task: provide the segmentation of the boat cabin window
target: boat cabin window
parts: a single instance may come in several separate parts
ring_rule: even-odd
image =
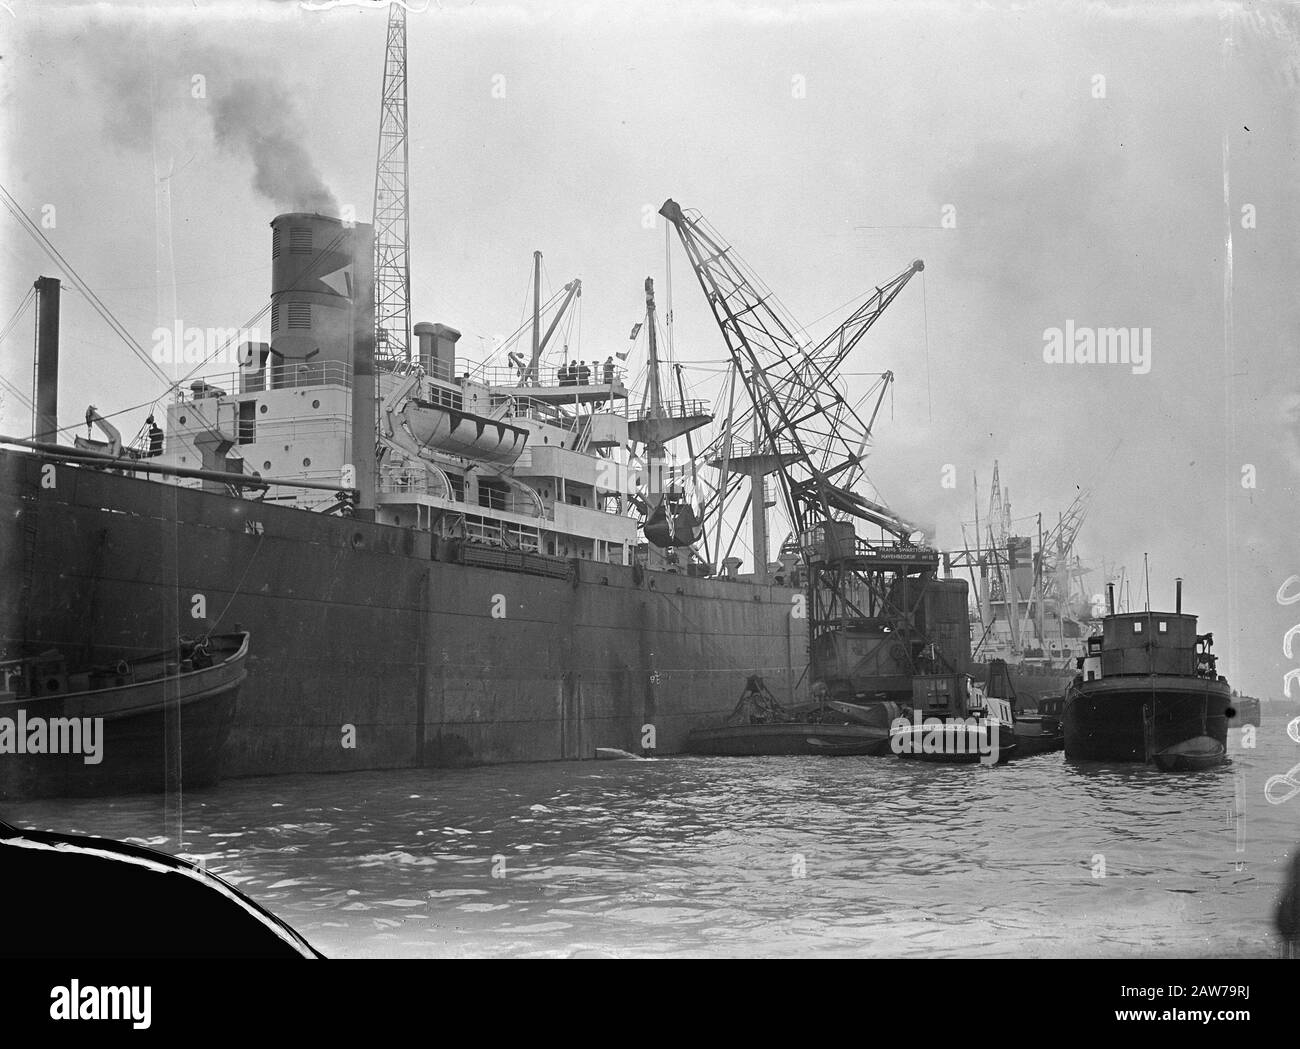
[[[1142,621],[1134,621],[1133,626],[1133,633],[1137,634],[1142,632]]]
[[[1167,633],[1167,622],[1162,620],[1158,622],[1158,632],[1164,634],[1162,633]]]

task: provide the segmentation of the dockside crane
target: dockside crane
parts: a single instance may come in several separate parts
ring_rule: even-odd
[[[862,463],[871,435],[871,423],[862,419],[845,394],[838,369],[843,360],[924,264],[919,261],[882,286],[829,337],[814,345],[718,233],[699,215],[668,199],[658,212],[675,228],[729,352],[735,374],[750,401],[746,413],[728,427],[710,462],[724,471],[715,510],[720,512],[731,472],[750,477],[753,502],[755,576],[766,577],[767,540],[763,522],[762,479],[774,473],[794,534],[785,549],[797,552],[806,589],[811,679],[824,684],[832,696],[866,696],[911,702],[913,675],[927,670],[964,671],[969,651],[964,582],[958,600],[929,600],[945,588],[937,582],[938,551],[913,540],[918,529],[885,506],[854,489],[866,479]],[[879,527],[882,539],[858,537],[854,520]],[[749,439],[736,439],[743,426],[753,434]]]
[[[733,363],[749,394],[750,408],[744,421],[756,424],[758,450],[772,457],[773,472],[780,472],[789,516],[797,534],[817,523],[847,515],[865,520],[904,540],[917,529],[884,507],[853,490],[864,475],[861,464],[871,432],[842,391],[837,367],[914,274],[924,268],[919,260],[883,287],[829,338],[810,348],[800,329],[777,305],[774,298],[698,213],[688,214],[670,199],[659,211],[675,227],[725,341]]]

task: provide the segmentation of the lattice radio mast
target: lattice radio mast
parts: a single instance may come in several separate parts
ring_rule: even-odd
[[[411,351],[407,106],[406,18],[404,5],[394,2],[389,9],[374,201],[376,361],[393,363],[410,361]]]

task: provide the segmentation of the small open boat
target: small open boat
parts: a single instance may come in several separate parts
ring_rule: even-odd
[[[1226,759],[1226,749],[1223,743],[1209,736],[1200,736],[1174,744],[1153,754],[1153,761],[1164,772],[1182,772],[1199,771],[1223,765]]]
[[[889,710],[878,704],[878,709],[859,704],[821,703],[796,711],[783,707],[768,690],[760,677],[756,675],[748,679],[740,700],[724,725],[694,729],[687,738],[685,748],[691,754],[722,756],[809,755],[837,756],[886,755],[890,752]]]
[[[874,729],[870,735],[860,733],[857,738],[826,738],[820,735],[807,737],[807,743],[814,753],[838,756],[866,755],[871,756],[883,756],[889,753],[891,736],[888,730]]]
[[[37,657],[0,664],[4,677],[0,695],[0,798],[114,795],[210,785],[219,779],[221,751],[232,726],[239,688],[246,675],[249,634],[242,632],[181,641],[167,652],[74,669],[56,649]]]
[[[843,756],[868,755],[884,756],[890,752],[890,733],[888,729],[862,725],[850,725],[798,721],[766,724],[732,725],[693,730],[687,740],[687,751],[694,754],[724,756],[804,755]]]

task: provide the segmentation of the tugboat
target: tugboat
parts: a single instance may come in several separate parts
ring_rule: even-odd
[[[1177,580],[1176,612],[1115,612],[1113,584],[1107,587],[1107,614],[1103,620],[1102,633],[1089,638],[1087,654],[1078,660],[1079,673],[1067,691],[1064,706],[1065,753],[1068,758],[1112,762],[1152,762],[1167,770],[1195,770],[1222,764],[1226,759],[1227,711],[1232,702],[1231,688],[1217,670],[1217,658],[1212,654],[1213,635],[1196,633],[1197,616],[1182,613],[1182,579]]]
[[[913,714],[911,720],[900,716],[891,727],[891,749],[900,757],[933,762],[998,764],[1005,763],[1017,752],[1018,742],[1015,732],[1015,716],[1009,700],[991,696],[966,673],[928,673],[913,677]]]

